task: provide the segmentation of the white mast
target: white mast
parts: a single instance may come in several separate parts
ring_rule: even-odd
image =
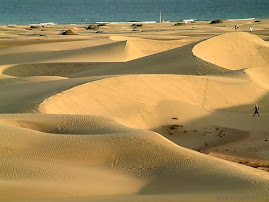
[[[162,23],[162,12],[160,10],[160,23]]]

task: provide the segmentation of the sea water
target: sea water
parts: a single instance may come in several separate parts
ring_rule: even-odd
[[[257,18],[255,19],[269,18],[269,0],[0,0],[0,24],[34,24],[52,22],[60,24],[85,24],[99,22],[137,22],[152,21],[159,22],[159,14],[162,10],[162,18],[166,21],[178,21],[186,19],[208,20],[221,19],[234,19]]]

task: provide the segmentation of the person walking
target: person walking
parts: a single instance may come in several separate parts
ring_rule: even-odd
[[[253,27],[251,25],[249,28],[250,35],[252,33],[253,29]]]
[[[236,25],[234,26],[235,30],[236,31],[240,28]]]
[[[257,103],[256,102],[254,109],[253,108],[254,112],[253,117],[257,114],[259,117],[259,107]]]

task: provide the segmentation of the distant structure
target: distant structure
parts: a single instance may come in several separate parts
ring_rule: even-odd
[[[160,23],[162,23],[162,12],[160,10]]]
[[[198,19],[187,19],[182,21],[186,24],[189,22],[193,22]]]

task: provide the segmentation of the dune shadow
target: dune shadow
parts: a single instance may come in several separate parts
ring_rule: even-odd
[[[186,195],[193,194],[202,194],[223,193],[228,193],[240,191],[244,190],[247,191],[248,189],[248,184],[247,186],[244,179],[240,180],[234,176],[224,175],[220,175],[212,173],[204,174],[206,173],[200,174],[201,170],[195,169],[184,172],[179,173],[175,173],[172,175],[162,175],[155,178],[148,184],[140,189],[139,194],[146,195],[157,194],[188,194]],[[238,186],[234,186],[235,183]]]
[[[71,77],[92,76],[109,75],[141,74],[169,74],[192,75],[212,75],[221,74],[230,71],[226,69],[210,63],[199,58],[193,55],[192,50],[194,46],[201,41],[193,43],[184,46],[165,51],[151,55],[132,60],[126,62],[118,63],[102,63],[99,67],[82,72],[68,75]]]
[[[102,65],[104,63],[32,63],[30,64],[22,64],[14,65],[3,70],[2,73],[6,75],[18,77],[42,76],[66,76],[73,73],[76,73],[88,70],[92,68],[98,68],[98,65]]]
[[[150,181],[150,183],[141,188],[139,193],[147,195],[156,194],[156,189],[158,194],[185,194],[208,193],[208,194],[215,193],[234,193],[248,191],[249,188],[244,178],[228,175],[222,175],[211,173],[207,173],[192,166],[191,170],[175,173],[171,175],[168,170],[181,165],[176,163],[174,165],[166,165],[167,168],[158,168],[158,175]],[[257,101],[261,107],[261,117],[253,117],[252,105],[242,105],[234,107],[225,108],[209,112],[209,115],[184,123],[184,125],[194,127],[198,125],[211,126],[226,126],[230,128],[242,130],[244,129],[253,130],[269,130],[268,122],[269,114],[269,105],[267,104],[269,100],[269,93],[258,100]],[[174,123],[180,124],[180,115],[174,119]],[[160,128],[154,128],[150,131],[160,131]],[[245,138],[247,134],[243,134],[240,138]],[[174,143],[181,146],[180,142],[176,141]],[[239,109],[245,109],[238,112],[236,111]],[[237,142],[239,137],[233,140]],[[173,142],[173,138],[167,138]],[[262,109],[266,110],[264,115]],[[175,117],[175,113],[171,117]],[[203,175],[199,175],[202,171]],[[250,127],[246,127],[248,124]]]
[[[77,49],[71,50],[51,51],[29,52],[24,53],[20,53],[0,54],[0,61],[1,61],[0,65],[18,64],[37,63],[44,63],[55,62],[65,60],[68,62],[74,60],[74,62],[81,60],[81,62],[100,62],[98,61],[105,62],[123,62],[126,58],[125,48],[126,46],[126,41],[118,41],[120,42],[115,42],[107,44],[96,46]]]
[[[38,106],[43,100],[61,92],[67,90],[76,86],[106,78],[110,76],[105,76],[103,77],[88,77],[84,78],[64,79],[56,80],[50,81],[52,80],[36,82],[33,84],[27,82],[23,83],[20,83],[12,85],[4,85],[0,86],[0,113],[19,113],[34,112]]]
[[[211,75],[220,74],[228,71],[228,70],[203,60],[193,55],[192,50],[195,45],[201,42],[201,41],[193,43],[180,47],[142,57],[128,61],[90,61],[95,56],[98,49],[102,50],[111,46],[112,49],[122,49],[117,57],[125,57],[124,48],[126,45],[126,41],[98,46],[80,49],[54,52],[34,52],[5,55],[0,55],[1,62],[6,65],[11,64],[15,59],[16,61],[23,64],[14,65],[4,70],[3,73],[7,75],[20,77],[29,76],[65,76],[70,78],[92,76],[116,75],[137,74],[169,74],[192,75]],[[68,54],[73,58],[76,56],[81,56],[82,52],[89,60],[89,61],[73,62],[69,61],[65,62],[60,62],[63,58],[68,58]],[[9,61],[12,56],[12,62],[7,62]],[[113,54],[109,58],[114,58]],[[84,51],[89,52],[85,55]],[[54,60],[59,60],[59,62],[55,62]]]

